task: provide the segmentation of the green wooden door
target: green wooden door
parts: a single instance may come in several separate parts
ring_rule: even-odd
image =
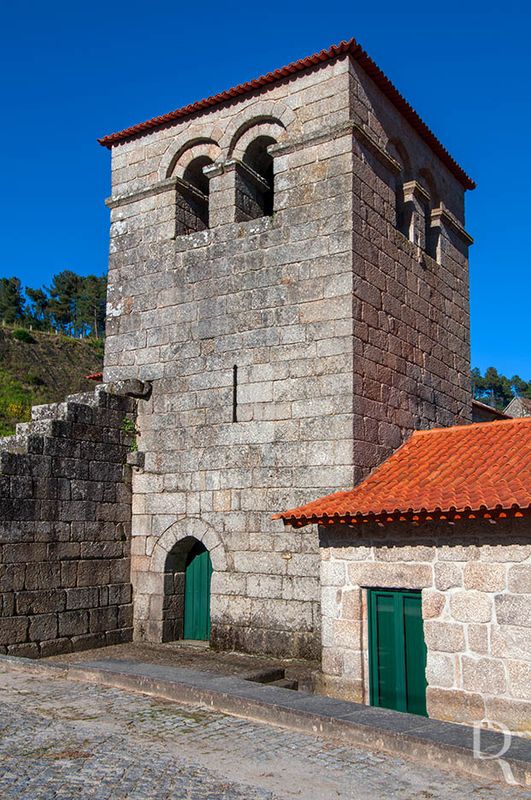
[[[195,640],[210,640],[210,584],[212,572],[212,565],[209,553],[201,543],[197,542],[189,553],[186,564],[185,573],[184,618],[184,638]]]
[[[368,590],[369,632],[369,663],[371,704],[373,705],[427,716],[426,703],[426,646],[424,642],[421,603],[421,595],[420,591],[392,590]]]

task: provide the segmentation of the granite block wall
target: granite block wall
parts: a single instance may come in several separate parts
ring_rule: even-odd
[[[320,528],[321,545],[322,623],[323,649],[321,691],[364,703],[369,703],[368,657],[367,588],[421,589],[424,636],[427,647],[427,706],[430,717],[466,723],[502,724],[518,735],[531,736],[531,620],[529,600],[531,581],[530,519],[512,519],[489,525],[487,521],[466,521],[450,526],[446,523],[425,523],[415,527],[400,523],[382,529],[373,524],[364,524],[362,534],[355,528]]]
[[[271,514],[336,489],[349,488],[389,454],[415,428],[469,421],[471,402],[468,380],[468,295],[466,250],[469,240],[463,229],[463,188],[347,56],[117,145],[112,148],[113,174],[107,340],[104,380],[138,379],[153,383],[151,399],[139,403],[138,423],[146,469],[133,478],[132,564],[136,638],[159,641],[164,637],[164,573],[168,557],[181,540],[191,537],[204,541],[212,555],[212,645],[285,655],[316,655],[320,652],[319,563],[317,535],[300,536],[271,521]],[[258,137],[273,139],[274,214],[247,222],[238,220],[238,168],[248,147]],[[209,229],[177,236],[175,192],[192,158],[209,158]],[[412,230],[430,229],[421,246],[399,231],[397,204],[428,195],[424,219],[414,205]],[[426,241],[438,241],[430,256]]]
[[[17,435],[0,439],[0,652],[31,657],[45,656],[131,640],[132,612],[130,574],[130,530],[131,508],[130,469],[126,464],[131,438],[131,424],[124,426],[124,419],[135,420],[134,401],[98,390],[93,394],[72,395],[64,403],[33,407],[33,422],[17,426]]]

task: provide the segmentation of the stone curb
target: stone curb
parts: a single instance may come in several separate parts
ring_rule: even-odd
[[[491,731],[481,731],[482,758],[474,757],[472,728],[422,717],[253,682],[232,676],[223,676],[195,670],[124,661],[94,661],[79,665],[39,662],[27,659],[0,655],[0,664],[11,669],[128,690],[179,703],[202,705],[223,713],[319,736],[370,750],[408,757],[426,764],[454,771],[459,770],[482,779],[500,781],[526,787],[531,785],[531,741],[515,736],[502,759],[496,757],[504,745],[504,735]]]

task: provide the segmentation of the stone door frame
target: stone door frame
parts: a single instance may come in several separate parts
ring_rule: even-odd
[[[153,548],[151,556],[146,559],[147,567],[132,573],[134,616],[134,640],[161,643],[163,638],[164,575],[167,556],[176,544],[186,538],[193,538],[203,543],[209,553],[212,562],[213,574],[227,571],[227,558],[222,539],[214,528],[203,520],[195,517],[182,517],[170,525],[158,538]],[[213,617],[216,609],[217,594],[215,589],[216,583],[213,579],[211,586],[211,617]]]

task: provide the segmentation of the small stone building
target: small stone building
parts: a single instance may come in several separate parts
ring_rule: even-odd
[[[483,721],[501,724],[520,735],[531,735],[531,419],[518,419],[417,432],[354,490],[336,493],[277,515],[296,530],[313,523],[318,524],[321,564],[322,690],[329,694],[371,704],[470,724]],[[299,533],[304,539],[308,527]]]
[[[531,417],[531,399],[522,397],[514,397],[504,410],[505,414],[511,417]]]
[[[138,401],[138,445],[146,460],[133,474],[131,551],[135,638],[152,641],[171,640],[191,629],[209,636],[213,646],[290,656],[315,656],[321,651],[318,535],[280,534],[270,518],[275,509],[296,505],[326,491],[354,485],[396,449],[414,429],[468,422],[471,414],[469,368],[468,249],[471,240],[464,228],[464,194],[475,186],[366,52],[353,40],[294,63],[238,87],[101,139],[112,155],[112,180],[108,311],[104,382],[138,379],[151,385],[150,398]],[[209,615],[200,628],[186,618],[188,613]],[[187,584],[198,590],[186,598]]]
[[[521,416],[523,415],[512,414],[510,415],[473,398],[472,403],[472,422],[488,422],[496,420],[507,419],[516,416]]]

